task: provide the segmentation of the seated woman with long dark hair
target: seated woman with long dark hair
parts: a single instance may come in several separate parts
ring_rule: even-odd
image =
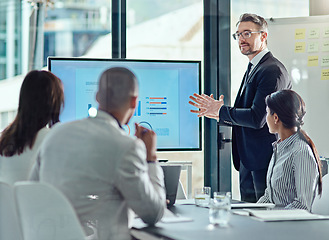
[[[264,195],[258,201],[258,203],[271,203],[288,208],[297,208],[310,210],[317,188],[320,195],[322,188],[321,167],[319,157],[315,146],[313,142],[307,134],[300,128],[303,124],[303,118],[305,114],[305,104],[301,97],[295,92],[291,90],[283,90],[271,94],[266,98],[267,112],[266,120],[271,133],[277,133],[280,139],[273,144],[273,154],[269,166],[267,174],[267,187]]]
[[[2,131],[0,138],[0,181],[6,182],[12,184],[17,181],[27,180],[32,166],[35,161],[38,147],[49,130],[55,123],[59,122],[59,115],[64,102],[64,96],[62,83],[60,79],[50,72],[46,71],[37,71],[35,70],[28,73],[24,79],[20,90],[19,103],[17,114],[13,122]]]

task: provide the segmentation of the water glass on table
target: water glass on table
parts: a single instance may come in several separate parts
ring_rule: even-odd
[[[211,188],[209,187],[201,187],[203,188],[199,188],[195,189],[195,204],[198,206],[204,207],[208,207],[210,202],[211,190]]]
[[[211,224],[217,225],[221,227],[226,227],[228,224],[230,216],[231,204],[231,193],[229,192],[214,192],[214,197],[210,204],[209,205],[209,220]]]

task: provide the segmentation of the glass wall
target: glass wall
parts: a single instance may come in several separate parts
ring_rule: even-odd
[[[127,58],[160,59],[199,60],[203,60],[203,0],[193,0],[177,1],[173,0],[167,1],[153,1],[141,0],[137,1],[131,0],[127,0],[127,20],[128,24],[127,29]]]
[[[56,1],[54,7],[48,9],[46,14],[44,26],[44,65],[46,65],[46,60],[48,56],[78,57],[88,54],[89,57],[99,57],[100,52],[96,50],[97,41],[108,36],[111,30],[111,23],[110,19],[111,15],[111,0],[67,0],[65,1]],[[101,55],[108,58],[111,58],[110,43],[111,43],[107,38],[107,43],[102,49],[106,51]]]
[[[165,1],[159,0],[127,0],[127,59],[153,59],[176,60],[199,60],[203,61],[203,0],[169,0]],[[159,152],[158,157],[169,160],[170,162],[177,161],[192,164],[193,187],[202,186],[204,177],[203,151],[196,152]],[[187,171],[182,171],[182,181],[186,188],[186,175]]]
[[[21,30],[21,13],[22,9],[20,0],[1,0],[0,3],[0,80],[20,74],[22,70],[21,67],[21,47],[22,43]]]
[[[111,23],[111,0],[76,0],[54,1],[54,4],[46,4],[50,1],[0,0],[0,113],[1,131],[7,123],[12,121],[15,115],[10,113],[17,110],[19,90],[25,74],[30,70],[35,68],[39,69],[47,65],[47,56],[74,57],[84,56],[93,57],[111,57],[111,43],[110,39]]]
[[[97,57],[111,58],[111,0],[56,0],[53,5],[44,6],[42,27],[37,31],[42,33],[43,43],[36,46],[32,45],[31,30],[35,23],[31,20],[32,13],[40,10],[30,4],[39,1],[7,0],[0,0],[0,130],[15,118],[15,112],[17,108],[20,85],[29,68],[31,47],[39,47],[43,56],[38,59],[43,67],[48,56]],[[203,60],[203,0],[127,0],[127,58],[134,59]],[[241,14],[245,12],[251,12],[261,15],[266,18],[308,16],[309,0],[231,0],[231,31],[235,33],[235,24]],[[159,157],[173,161],[180,161],[191,162],[193,166],[193,186],[203,185],[203,152],[170,153],[159,153]],[[231,51],[231,57],[232,103],[235,97],[248,62],[247,58],[241,55],[236,43],[232,38]],[[237,175],[233,174],[234,182],[236,183]]]

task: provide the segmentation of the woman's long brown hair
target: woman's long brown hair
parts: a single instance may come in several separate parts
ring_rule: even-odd
[[[39,130],[48,124],[50,127],[59,121],[59,115],[64,103],[64,96],[62,83],[60,79],[50,72],[46,71],[38,71],[34,70],[29,72],[24,79],[20,90],[19,103],[17,114],[13,122],[4,129],[0,137],[0,155],[5,156],[12,156],[16,154],[21,154],[27,146],[32,148]]]

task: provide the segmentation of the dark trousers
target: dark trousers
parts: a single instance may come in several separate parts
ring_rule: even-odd
[[[260,197],[264,195],[265,190],[266,186],[266,182],[267,168],[254,171],[251,171],[245,168],[241,161],[240,164],[239,174],[240,178],[240,189],[241,199],[242,201],[251,202],[257,202],[257,201]]]

